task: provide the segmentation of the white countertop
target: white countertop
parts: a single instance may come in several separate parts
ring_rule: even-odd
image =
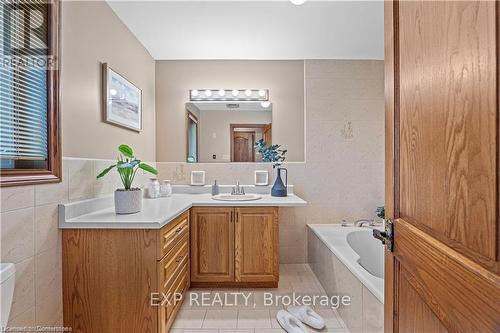
[[[210,193],[175,193],[170,197],[166,197],[154,199],[144,198],[142,211],[134,214],[120,215],[115,214],[112,195],[106,197],[59,205],[59,228],[66,229],[159,229],[190,208],[199,206],[228,207],[247,207],[251,206],[260,207],[266,206],[289,207],[306,206],[306,202],[294,194],[290,194],[286,197],[273,197],[268,194],[261,194],[262,198],[258,200],[233,202],[213,200]]]

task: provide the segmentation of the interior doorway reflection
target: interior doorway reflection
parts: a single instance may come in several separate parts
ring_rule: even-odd
[[[258,155],[255,149],[255,143],[261,139],[263,139],[268,144],[272,144],[272,124],[230,124],[230,135],[231,157],[231,162],[258,162],[262,160],[262,156]]]

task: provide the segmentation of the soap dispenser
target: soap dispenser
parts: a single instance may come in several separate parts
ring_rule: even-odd
[[[212,196],[218,195],[219,193],[219,185],[217,184],[217,180],[215,180],[213,185],[212,186]]]

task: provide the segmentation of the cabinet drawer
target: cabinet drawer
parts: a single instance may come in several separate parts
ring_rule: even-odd
[[[160,290],[165,291],[169,290],[176,278],[180,273],[182,268],[189,262],[189,236],[186,232],[183,237],[177,242],[169,253],[161,260],[159,264],[160,276]]]
[[[159,235],[159,246],[158,260],[162,259],[175,245],[183,236],[188,234],[189,230],[189,212],[185,212],[180,216],[170,223],[161,229]]]
[[[169,297],[169,301],[166,307],[166,312],[168,320],[171,320],[171,317],[175,314],[182,303],[182,299],[179,299],[178,295],[182,294],[183,296],[187,289],[189,278],[188,274],[189,274],[188,266],[187,264],[183,266],[181,271],[173,285],[167,294]]]

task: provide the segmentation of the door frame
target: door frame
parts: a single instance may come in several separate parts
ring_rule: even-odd
[[[186,162],[189,155],[189,123],[191,117],[195,123],[196,121],[196,163],[199,163],[199,122],[198,117],[188,110],[186,110],[186,122],[185,126],[186,136]]]
[[[399,217],[399,213],[397,205],[399,195],[398,191],[399,185],[395,183],[395,179],[399,179],[398,175],[399,167],[398,162],[399,158],[396,158],[395,153],[398,149],[399,145],[399,136],[395,134],[395,128],[399,128],[399,119],[394,118],[396,117],[395,109],[399,107],[398,93],[396,93],[400,83],[395,81],[399,76],[399,67],[395,66],[395,56],[398,56],[399,46],[399,42],[394,33],[394,12],[398,12],[398,5],[397,1],[384,1],[384,33],[385,37],[384,54],[384,68],[385,75],[384,79],[385,99],[385,209],[385,217],[394,220]],[[384,296],[384,333],[391,333],[396,332],[397,328],[394,324],[394,319],[397,315],[398,306],[394,303],[397,299],[396,290],[397,283],[394,281],[397,262],[393,254],[385,249],[384,262],[384,277],[385,281]]]
[[[237,128],[243,127],[244,128],[249,128],[260,129],[264,130],[265,127],[269,125],[270,124],[230,124],[230,161],[234,163],[234,129]],[[252,162],[255,162],[255,147],[253,146],[252,148],[253,160]],[[254,144],[255,142],[255,134],[254,136]],[[246,132],[249,133],[251,132]]]

